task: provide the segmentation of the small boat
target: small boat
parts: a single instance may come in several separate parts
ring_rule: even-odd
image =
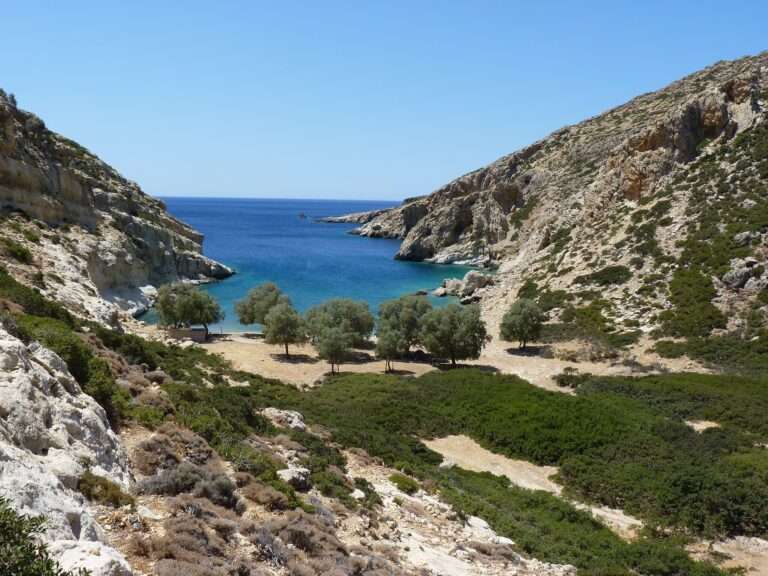
[[[301,219],[307,219],[307,215],[304,213],[302,212],[297,216]]]

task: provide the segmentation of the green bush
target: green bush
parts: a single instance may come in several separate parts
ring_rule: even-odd
[[[605,286],[622,284],[628,281],[632,276],[632,272],[626,266],[616,265],[606,267],[589,274],[577,276],[575,282],[579,284],[594,284],[600,286]]]
[[[419,490],[420,486],[418,482],[406,475],[399,473],[395,473],[389,476],[389,480],[401,491],[410,495],[415,494]]]
[[[0,267],[0,298],[6,299],[19,305],[23,308],[27,314],[32,315],[52,318],[60,321],[71,327],[75,326],[76,322],[72,315],[62,306],[45,298],[38,290],[22,285],[13,278],[4,270]]]
[[[88,572],[84,570],[74,572],[64,571],[55,560],[51,558],[45,545],[37,538],[44,528],[44,520],[40,518],[32,518],[18,514],[12,510],[5,498],[0,497],[0,574],[11,576],[88,576]]]
[[[118,485],[106,478],[96,475],[87,470],[78,480],[77,489],[90,501],[111,506],[116,508],[124,506],[132,506],[136,500],[130,495],[125,493]]]
[[[726,324],[725,318],[718,308],[712,304],[712,300],[717,294],[710,277],[706,275],[698,268],[681,268],[676,270],[669,285],[670,300],[673,305],[672,310],[666,310],[660,315],[665,333],[674,336],[707,336],[714,328],[723,328]]]
[[[17,261],[23,264],[31,264],[33,260],[32,254],[29,249],[9,238],[2,238],[0,241],[4,247],[6,253]]]

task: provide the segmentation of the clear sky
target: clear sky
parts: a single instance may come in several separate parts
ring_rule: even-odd
[[[0,86],[17,95],[19,105],[40,115],[50,127],[85,145],[154,195],[394,199],[426,193],[456,177],[537,139],[566,124],[575,123],[721,59],[731,59],[768,49],[768,1],[501,1],[271,1],[70,1],[3,0],[0,29]]]

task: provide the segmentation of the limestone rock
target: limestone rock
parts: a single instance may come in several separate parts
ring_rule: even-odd
[[[57,550],[67,554],[74,568],[82,558],[94,556],[89,550],[98,550],[103,559],[112,558],[101,572],[94,570],[94,575],[126,575],[131,571],[116,571],[115,566],[127,567],[120,554],[101,543],[102,531],[89,510],[87,503],[76,489],[77,481],[88,465],[93,472],[127,488],[131,478],[125,453],[117,437],[109,427],[104,410],[89,396],[83,393],[58,355],[36,344],[27,346],[0,328],[0,492],[19,513],[47,517],[46,541],[57,543]]]
[[[232,274],[230,268],[201,255],[203,235],[168,214],[162,202],[145,194],[136,183],[130,181],[83,147],[47,129],[37,117],[16,107],[13,103],[0,94],[0,133],[5,135],[0,153],[0,206],[19,211],[49,226],[53,234],[44,234],[40,243],[29,243],[29,247],[44,266],[54,272],[63,282],[48,294],[58,299],[60,291],[66,306],[81,301],[82,310],[75,311],[104,322],[116,310],[136,312],[150,303],[142,288],[180,279],[202,280],[223,278]]]
[[[310,480],[311,472],[309,469],[302,467],[295,467],[292,466],[278,471],[277,474],[280,479],[289,484],[298,491],[306,491],[311,488],[311,484]]]
[[[750,278],[757,275],[759,269],[757,260],[753,258],[746,258],[744,259],[738,258],[732,260],[730,264],[730,270],[724,274],[722,281],[728,286],[733,289],[740,289],[744,287]]]
[[[90,572],[91,576],[131,576],[133,573],[125,557],[116,550],[100,542],[88,542],[82,543],[70,541],[54,541],[49,546],[50,551],[57,557],[61,567],[65,570],[84,568]]]
[[[275,426],[300,430],[305,430],[306,426],[304,422],[302,414],[296,411],[287,410],[283,410],[271,407],[269,407],[262,410],[261,414],[271,422]]]

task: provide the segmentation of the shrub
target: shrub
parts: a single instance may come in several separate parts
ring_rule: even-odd
[[[235,508],[237,504],[234,484],[224,475],[211,472],[199,466],[186,462],[182,462],[176,467],[160,471],[155,475],[142,481],[139,485],[139,492],[147,494],[177,495],[184,493],[191,493],[199,497],[204,497],[216,504],[230,508]]]
[[[579,387],[582,384],[588,381],[593,376],[589,373],[580,374],[578,370],[572,367],[566,367],[561,374],[554,376],[554,380],[558,386],[574,389]]]
[[[4,270],[0,267],[0,298],[9,300],[21,306],[27,314],[37,316],[46,317],[61,321],[70,327],[74,327],[76,322],[70,313],[62,306],[45,298],[38,290],[22,285],[13,278]]]
[[[389,476],[389,480],[401,491],[410,495],[414,494],[420,489],[419,483],[413,479],[403,474],[395,473]]]
[[[38,537],[44,529],[44,520],[40,518],[33,518],[17,514],[4,498],[0,497],[0,574],[11,576],[88,576],[88,572],[84,570],[73,572],[64,571],[55,560],[51,558],[45,545],[41,543]]]
[[[527,342],[537,339],[540,335],[542,326],[544,320],[544,316],[540,308],[531,300],[523,299],[518,299],[511,307],[504,316],[501,323],[501,338],[507,341],[518,340],[521,348],[525,348]]]
[[[6,253],[17,261],[23,264],[31,264],[33,260],[32,254],[29,249],[9,238],[2,238],[1,241],[5,249]]]
[[[175,452],[173,444],[168,436],[164,434],[158,433],[138,444],[131,454],[131,459],[132,463],[137,470],[143,474],[148,475],[152,475],[163,469],[168,469],[176,467],[179,463],[179,459]]]
[[[132,506],[134,503],[134,498],[122,490],[120,486],[106,478],[96,475],[87,470],[78,480],[77,489],[90,501],[111,506],[116,508],[124,506]]]
[[[579,284],[594,284],[600,286],[605,286],[621,284],[625,283],[632,277],[632,273],[627,267],[619,265],[609,266],[592,273],[576,277],[575,282]]]
[[[672,310],[666,310],[660,315],[665,333],[674,336],[707,336],[714,328],[723,328],[726,324],[724,316],[717,307],[712,304],[712,300],[717,294],[710,277],[706,275],[698,268],[691,268],[681,267],[676,270],[669,285],[670,300],[673,305]]]

